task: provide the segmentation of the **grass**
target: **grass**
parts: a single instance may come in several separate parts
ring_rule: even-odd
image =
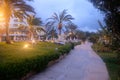
[[[30,58],[35,56],[47,54],[49,50],[50,53],[50,51],[54,51],[56,47],[60,47],[61,46],[50,43],[41,42],[33,46],[26,42],[17,42],[19,43],[9,44],[11,45],[4,43],[0,43],[0,60],[3,62],[8,62],[13,61],[11,62],[16,61],[22,59]],[[29,45],[28,48],[24,48],[24,45],[27,45],[25,44]]]
[[[59,56],[69,52],[73,47],[73,45],[69,44],[64,45],[60,45],[46,42],[40,42],[34,45],[31,44],[27,42],[17,42],[12,44],[0,43],[0,80],[18,80],[22,77],[26,75],[28,73],[32,71],[36,71],[37,72],[44,70],[47,66],[47,64],[51,61],[59,58]],[[24,47],[24,45],[26,45],[27,43],[28,47]]]
[[[95,45],[93,47],[95,50],[96,51],[100,51],[98,52],[97,52],[99,56],[103,59],[106,64],[108,70],[111,80],[120,80],[120,76],[119,73],[120,69],[120,65],[118,64],[117,53],[114,53],[110,51],[111,52],[105,52],[98,50],[95,49],[99,49],[100,48],[95,48],[99,46]]]

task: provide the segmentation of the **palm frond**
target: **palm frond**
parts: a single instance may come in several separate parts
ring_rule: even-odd
[[[46,26],[46,31],[50,32],[54,27],[55,21],[51,21],[47,22],[45,26]]]
[[[71,15],[67,15],[62,19],[65,21],[70,21],[74,19]]]
[[[60,22],[61,22],[67,13],[67,10],[65,9],[59,14]]]
[[[55,14],[54,12],[53,17],[54,19],[59,22],[59,17],[56,12]]]

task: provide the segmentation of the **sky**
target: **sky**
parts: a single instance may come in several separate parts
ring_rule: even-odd
[[[65,9],[67,9],[68,14],[71,14],[75,19],[73,21],[78,27],[80,30],[92,32],[96,32],[100,27],[97,21],[100,20],[102,23],[103,21],[104,15],[97,9],[87,0],[33,0],[35,1],[28,3],[33,6],[36,12],[37,17],[41,17],[44,23],[45,23],[46,19],[51,17],[52,16],[54,12],[59,13]]]

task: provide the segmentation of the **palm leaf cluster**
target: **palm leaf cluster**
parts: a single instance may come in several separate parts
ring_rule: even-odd
[[[58,14],[56,13],[53,14],[52,17],[47,19],[48,21],[46,25],[49,30],[49,31],[53,29],[54,26],[55,28],[55,29],[59,31],[59,35],[61,35],[61,31],[63,28],[64,24],[69,23],[67,22],[71,22],[71,20],[75,19],[69,14],[67,14],[67,10],[63,10],[62,12]]]

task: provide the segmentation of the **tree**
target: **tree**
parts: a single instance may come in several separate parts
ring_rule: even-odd
[[[105,21],[110,31],[111,30],[115,35],[116,33],[116,38],[118,34],[119,35],[120,33],[119,29],[120,23],[120,1],[114,0],[90,0],[94,5],[94,6],[104,12],[106,17],[105,16]],[[120,37],[117,37],[119,38],[120,38]]]
[[[34,32],[36,35],[36,30],[37,32],[43,30],[41,31],[46,31],[41,27],[36,27],[39,26],[43,23],[42,22],[41,18],[37,18],[37,17],[31,15],[31,16],[27,18],[27,22],[29,26],[29,28],[28,26],[30,35],[29,37],[31,41],[32,40],[34,39]]]
[[[73,24],[75,23],[70,22],[65,26],[66,30],[66,34],[67,33],[69,38],[73,39],[76,38],[75,31],[76,33],[77,25]]]
[[[107,26],[108,31],[113,35],[111,35],[112,37],[111,39],[112,41],[111,49],[115,51],[116,51],[117,55],[118,54],[117,58],[118,56],[117,60],[118,58],[118,62],[120,65],[120,29],[119,31],[120,25],[120,0],[90,0],[96,8],[100,9],[103,13],[104,11],[105,17],[105,19],[104,19]],[[117,71],[120,72],[120,69]],[[120,75],[120,73],[117,74]]]
[[[53,41],[55,37],[56,39],[57,37],[57,33],[55,29],[54,28],[49,32],[47,34],[49,39],[50,37]]]
[[[101,38],[102,39],[101,42],[105,44],[103,45],[110,45],[111,41],[112,35],[109,31],[107,27],[102,25],[102,24],[98,19],[98,22],[100,26],[101,30],[98,30],[99,34],[99,35]]]
[[[11,43],[9,35],[9,28],[10,18],[11,18],[15,17],[20,19],[21,20],[22,20],[29,16],[29,13],[32,13],[30,12],[35,13],[33,8],[29,5],[28,6],[24,0],[0,0],[2,3],[0,4],[3,9],[4,13],[5,22],[6,32],[6,43]],[[32,0],[27,0],[30,1]]]
[[[65,27],[67,31],[71,32],[72,30],[72,32],[76,30],[77,29],[77,25],[73,24],[75,23],[69,22]]]
[[[76,30],[75,33],[76,37],[81,40],[84,41],[86,40],[85,32],[84,32],[80,30]]]
[[[112,37],[113,41],[117,42],[116,41],[118,42],[117,46],[118,44],[120,47],[120,43],[117,41],[120,41],[120,32],[119,28],[120,24],[120,1],[116,0],[90,0],[96,8],[100,9],[103,13],[104,11],[105,17],[105,19],[104,19],[106,23],[107,27],[109,31],[109,32],[113,34],[112,36],[113,38]],[[115,45],[116,45],[116,44],[112,44]]]
[[[56,13],[55,12],[51,18],[48,18],[49,22],[48,20],[47,25],[51,25],[51,27],[54,27],[55,24],[57,24],[57,28],[59,32],[59,35],[61,35],[61,32],[63,28],[63,24],[66,24],[64,23],[69,22],[74,19],[70,14],[67,14],[67,10],[63,10],[62,12],[58,14]]]

